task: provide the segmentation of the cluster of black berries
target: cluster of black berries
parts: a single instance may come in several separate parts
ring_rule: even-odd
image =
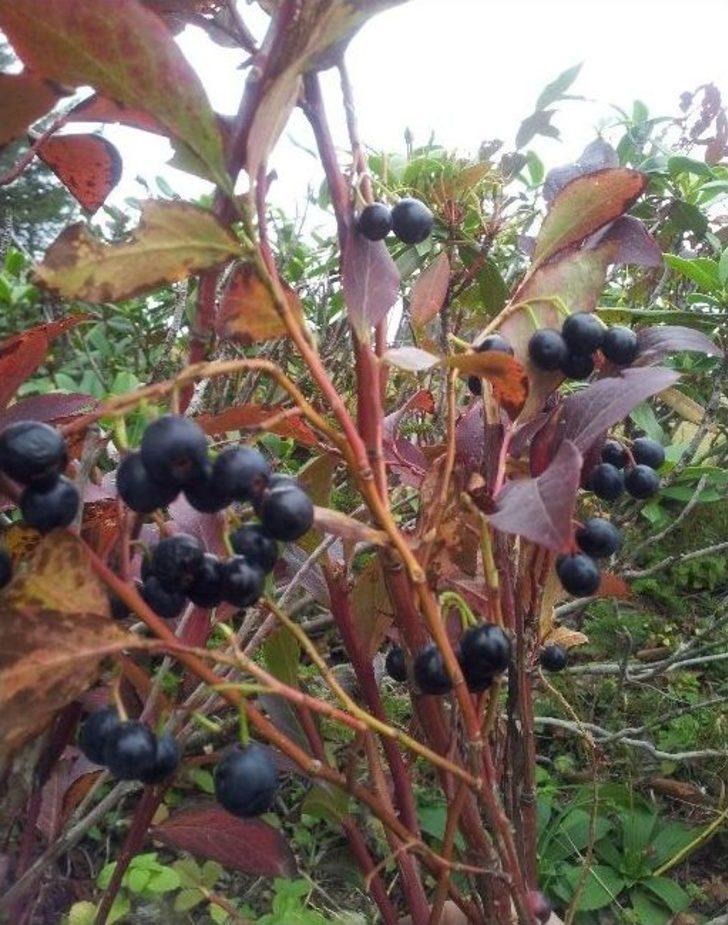
[[[365,206],[357,218],[357,230],[362,236],[371,241],[383,240],[392,231],[404,243],[412,245],[420,243],[430,235],[433,225],[433,215],[429,208],[419,200],[412,198],[403,198],[391,209],[383,203],[377,202]]]
[[[486,336],[480,343],[474,346],[475,351],[480,353],[483,352],[493,351],[505,353],[512,356],[514,351],[508,341],[499,334],[495,333]],[[481,378],[475,375],[470,375],[467,381],[468,387],[471,393],[478,396],[482,394],[482,382]]]
[[[660,489],[660,479],[656,470],[660,468],[666,459],[663,447],[655,441],[646,437],[634,439],[629,450],[615,440],[607,441],[602,451],[602,462],[589,471],[586,483],[587,488],[603,500],[614,501],[626,490],[635,499],[646,499],[652,496]]]
[[[20,421],[6,427],[0,435],[0,470],[10,478],[24,487],[19,504],[25,523],[43,533],[70,525],[76,516],[80,500],[78,491],[74,484],[62,474],[67,464],[68,456],[65,440],[54,428],[44,423],[32,421]]]
[[[622,542],[621,533],[611,522],[602,518],[594,517],[589,519],[576,531],[575,538],[580,551],[559,556],[556,561],[556,571],[562,585],[567,592],[577,597],[589,596],[595,593],[600,584],[600,571],[596,559],[609,557],[619,550]]]
[[[147,784],[155,784],[161,782],[176,770],[180,761],[180,752],[174,737],[166,732],[159,738],[144,722],[133,720],[121,721],[114,707],[108,707],[90,714],[81,727],[78,739],[79,748],[90,761],[106,767],[117,778],[123,780],[137,780]]]
[[[529,341],[528,350],[530,359],[535,366],[545,371],[561,371],[569,379],[584,380],[590,376],[594,368],[593,354],[598,350],[613,364],[620,367],[626,367],[632,364],[638,355],[638,344],[636,334],[630,329],[623,326],[604,327],[593,313],[579,312],[570,315],[564,322],[561,332],[547,328],[536,331]]]

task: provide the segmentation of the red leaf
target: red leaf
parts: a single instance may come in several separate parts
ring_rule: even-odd
[[[97,401],[92,396],[76,393],[72,394],[50,393],[30,397],[17,402],[10,407],[0,411],[0,430],[17,421],[24,420],[40,421],[50,423],[71,418],[82,412],[90,411],[97,405]]]
[[[234,339],[247,346],[253,343],[287,336],[287,327],[277,312],[272,296],[261,280],[253,264],[247,262],[237,267],[228,279],[221,297],[221,302],[216,323],[217,333],[224,338]],[[296,293],[288,287],[284,285],[284,293],[293,316],[301,319],[302,309],[300,301]]]
[[[371,328],[384,319],[398,297],[400,277],[399,272],[386,247],[382,241],[374,242],[369,241],[352,229],[348,235],[343,256],[342,277],[344,296],[350,321],[361,340],[368,340]]]
[[[0,74],[0,147],[23,135],[33,123],[52,109],[62,94],[52,83],[30,73],[24,72],[19,74]]]
[[[615,150],[601,138],[597,138],[586,147],[576,163],[566,165],[552,169],[546,176],[543,188],[543,197],[548,204],[570,181],[578,177],[606,168],[619,167],[619,158]]]
[[[410,310],[413,323],[420,326],[425,324],[434,317],[441,309],[446,296],[450,277],[450,264],[446,253],[442,251],[429,266],[420,273],[412,288],[410,304]]]
[[[291,877],[296,871],[295,859],[283,834],[259,819],[240,819],[215,806],[210,806],[173,813],[167,820],[150,830],[154,838],[177,849],[188,851],[197,856],[216,861],[226,867],[257,876],[282,876]]]
[[[447,363],[466,375],[473,374],[486,379],[491,383],[495,397],[511,418],[516,417],[523,407],[529,393],[529,382],[523,366],[517,359],[505,353],[495,351],[454,354],[447,357]]]
[[[170,133],[158,119],[143,110],[134,108],[125,104],[102,96],[98,94],[94,94],[82,101],[69,112],[67,122],[96,122],[106,124],[119,124],[166,136]]]
[[[267,405],[248,404],[229,408],[216,415],[202,415],[196,418],[196,422],[208,435],[212,435],[241,430],[257,430],[261,424],[276,416],[285,408],[281,405]],[[319,442],[316,435],[298,415],[281,419],[275,426],[269,429],[280,436],[291,438],[303,446],[316,446]]]
[[[117,149],[103,137],[91,134],[58,136],[47,139],[37,150],[38,156],[55,174],[84,208],[90,212],[97,211],[121,178],[122,162]]]
[[[640,329],[637,333],[639,348],[639,356],[636,364],[641,366],[654,364],[670,354],[683,351],[701,352],[709,355],[723,357],[723,351],[713,341],[700,331],[682,326],[652,326]]]

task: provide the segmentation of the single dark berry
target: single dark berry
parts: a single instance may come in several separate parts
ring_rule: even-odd
[[[560,333],[552,329],[545,328],[534,333],[529,342],[528,347],[529,357],[535,366],[545,371],[554,371],[560,369],[565,363],[568,353],[568,349],[564,340]]]
[[[229,812],[237,817],[248,818],[263,814],[272,807],[278,784],[278,774],[274,763],[267,749],[252,741],[247,747],[235,746],[226,752],[216,767],[214,774],[215,795],[219,803]]]
[[[576,532],[576,540],[581,550],[588,555],[597,558],[606,558],[617,552],[623,540],[620,531],[610,521],[596,517],[587,520]]]
[[[459,663],[468,688],[472,692],[481,692],[488,689],[492,684],[496,673],[491,670],[483,664],[477,664],[463,659],[462,651],[458,651],[458,657]]]
[[[392,228],[396,236],[403,242],[411,245],[420,243],[426,239],[432,231],[434,219],[431,211],[425,204],[415,198],[406,198],[399,201],[392,209],[391,216]]]
[[[551,917],[553,911],[553,907],[550,901],[541,891],[535,890],[530,890],[527,895],[529,909],[539,922],[545,925]]]
[[[665,460],[665,449],[656,441],[646,437],[641,437],[634,440],[631,447],[632,455],[636,464],[644,465],[656,470],[662,466]]]
[[[602,463],[595,466],[590,472],[587,479],[587,488],[603,500],[612,501],[617,499],[622,493],[624,489],[624,477],[622,472],[614,466],[608,463]]]
[[[220,490],[237,501],[255,501],[269,484],[270,468],[263,455],[251,447],[232,447],[223,451],[215,460],[212,477],[219,486]]]
[[[156,747],[154,759],[152,766],[144,770],[139,776],[139,780],[146,784],[155,784],[159,783],[169,776],[177,769],[181,757],[179,747],[173,736],[169,733],[165,733],[156,740]]]
[[[115,707],[107,707],[94,712],[88,716],[81,726],[78,735],[78,745],[81,751],[89,761],[99,765],[104,765],[104,755],[108,737],[118,729],[120,722]]]
[[[561,332],[570,352],[574,354],[590,355],[600,347],[606,330],[594,314],[586,312],[578,312],[568,316],[564,322]]]
[[[404,649],[398,646],[394,646],[387,652],[385,663],[386,670],[390,677],[396,681],[403,682],[407,681],[407,667]]]
[[[469,628],[462,636],[460,643],[460,657],[461,665],[466,666],[476,673],[484,671],[491,674],[503,671],[508,667],[511,655],[511,646],[509,638],[501,628],[496,625],[487,623]]]
[[[602,461],[611,465],[618,469],[622,469],[628,464],[628,455],[626,449],[619,442],[612,440],[608,440],[604,445],[601,454]]]
[[[452,687],[452,681],[447,671],[440,651],[436,645],[431,643],[424,647],[416,656],[413,663],[413,670],[414,678],[419,688],[424,694],[441,695],[448,693]]]
[[[578,553],[559,556],[556,563],[556,571],[563,587],[570,594],[576,597],[582,597],[592,595],[598,588],[600,581],[600,572],[594,560],[590,557],[582,553]]]
[[[629,494],[636,499],[646,499],[657,493],[660,487],[660,477],[651,467],[640,464],[627,471],[625,478],[625,486]]]
[[[151,570],[165,590],[187,592],[195,582],[203,560],[204,549],[198,539],[188,534],[180,533],[162,539],[152,550],[151,563]]]
[[[565,668],[567,664],[567,651],[561,646],[553,644],[544,647],[541,651],[539,658],[541,666],[546,670],[552,672],[559,672]]]
[[[42,533],[69,526],[76,516],[80,502],[78,490],[70,480],[61,475],[52,486],[43,490],[32,486],[25,489],[20,498],[19,506],[26,524]]]
[[[190,419],[178,415],[168,414],[154,421],[146,428],[141,443],[140,452],[145,467],[151,478],[160,483],[181,488],[193,483],[204,474],[207,457],[207,442],[204,432]]]
[[[0,549],[0,588],[5,587],[10,581],[12,577],[12,560],[10,554],[4,549]]]
[[[109,594],[109,603],[111,615],[114,620],[120,621],[130,617],[130,610],[123,600],[115,594]]]
[[[475,352],[486,352],[491,351],[502,352],[512,356],[514,352],[513,349],[506,339],[499,334],[495,333],[486,336],[481,342],[474,346]],[[473,395],[482,395],[482,382],[481,378],[475,375],[472,375],[467,378],[468,387]]]
[[[118,494],[130,509],[139,513],[147,514],[157,509],[166,507],[177,497],[178,489],[175,485],[170,483],[162,484],[154,481],[149,475],[139,452],[133,452],[125,456],[118,468],[116,476],[116,483]]]
[[[468,375],[467,382],[468,388],[471,393],[476,396],[480,396],[482,393],[482,382],[481,378],[475,375]]]
[[[303,536],[313,526],[314,510],[312,502],[304,490],[298,486],[282,484],[267,492],[263,498],[260,508],[260,516],[265,533],[278,540],[292,542]]]
[[[561,367],[561,370],[567,378],[574,380],[583,380],[588,378],[594,370],[594,363],[591,355],[585,354],[569,353]]]
[[[243,556],[237,555],[231,557],[222,564],[222,587],[224,600],[235,606],[245,608],[256,602],[262,594],[265,581],[265,574],[262,569],[251,563]]]
[[[390,232],[392,225],[392,218],[390,209],[384,203],[374,202],[364,207],[358,217],[356,226],[359,233],[365,238],[371,241],[378,241],[384,239]]]
[[[187,592],[189,599],[197,606],[206,608],[217,607],[223,601],[223,564],[218,557],[210,553],[205,553],[195,578],[194,582]]]
[[[127,721],[120,724],[107,735],[104,750],[104,763],[115,777],[122,780],[141,780],[153,770],[157,752],[157,739],[148,726],[138,721]]]
[[[279,550],[276,540],[269,536],[260,524],[246,524],[233,532],[230,536],[230,542],[235,553],[245,556],[251,563],[257,565],[267,573],[273,569],[278,559]]]
[[[67,450],[65,441],[59,432],[46,423],[31,421],[20,421],[5,427],[0,435],[0,469],[12,479],[23,485],[31,485],[47,489],[64,470],[67,463]]]
[[[232,498],[223,488],[219,481],[213,475],[213,465],[208,462],[205,467],[204,472],[196,479],[185,487],[184,492],[185,498],[191,506],[201,513],[215,513],[224,509],[231,503]]]
[[[165,589],[155,575],[151,575],[144,580],[140,593],[142,597],[152,610],[164,619],[173,619],[180,615],[186,603],[186,598],[184,594],[178,591],[170,591]]]
[[[602,340],[601,349],[605,357],[617,366],[628,366],[632,364],[639,352],[637,336],[631,329],[621,326],[612,326],[607,329]]]

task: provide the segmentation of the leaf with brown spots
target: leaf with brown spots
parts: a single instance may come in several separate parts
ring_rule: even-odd
[[[194,273],[220,265],[240,252],[240,245],[228,229],[210,212],[195,205],[178,202],[149,201],[143,204],[140,224],[129,241],[112,245],[105,244],[91,234],[84,224],[75,224],[66,229],[49,248],[42,263],[36,266],[35,278],[38,285],[63,298],[84,300],[97,303],[118,301],[188,277]]]
[[[37,150],[38,157],[50,168],[82,206],[86,210],[92,213],[99,209],[121,178],[122,163],[118,150],[108,141],[99,135],[86,134],[49,137]]]
[[[30,73],[25,72],[18,74],[0,73],[0,147],[23,135],[32,124],[51,110],[61,96],[60,91],[50,82]]]
[[[518,415],[527,398],[529,386],[526,372],[519,361],[505,353],[493,351],[453,354],[447,358],[448,365],[455,368],[464,375],[476,375],[489,381],[493,387],[494,395],[501,405],[512,418]]]
[[[220,336],[238,341],[247,346],[253,343],[285,337],[287,333],[286,326],[276,310],[272,297],[258,275],[253,264],[247,263],[238,267],[229,278],[223,291],[217,323],[217,329]],[[301,303],[294,291],[286,286],[284,290],[290,308],[295,317],[300,319],[302,315]]]

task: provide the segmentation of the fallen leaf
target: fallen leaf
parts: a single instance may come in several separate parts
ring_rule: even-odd
[[[29,72],[25,72],[17,74],[0,73],[0,147],[4,146],[15,139],[21,137],[32,124],[51,110],[62,94],[59,89],[50,82]]]
[[[121,158],[116,148],[106,139],[101,136],[92,134],[51,136],[37,148],[37,155],[53,172],[82,206],[86,210],[92,213],[99,209],[121,178],[122,166]]]
[[[253,343],[287,336],[287,329],[276,309],[271,295],[260,279],[253,264],[247,263],[237,267],[228,280],[223,291],[216,325],[218,334],[222,337],[236,340],[247,346]],[[284,291],[289,306],[294,316],[299,320],[302,316],[302,308],[299,298],[293,290],[287,287]]]

